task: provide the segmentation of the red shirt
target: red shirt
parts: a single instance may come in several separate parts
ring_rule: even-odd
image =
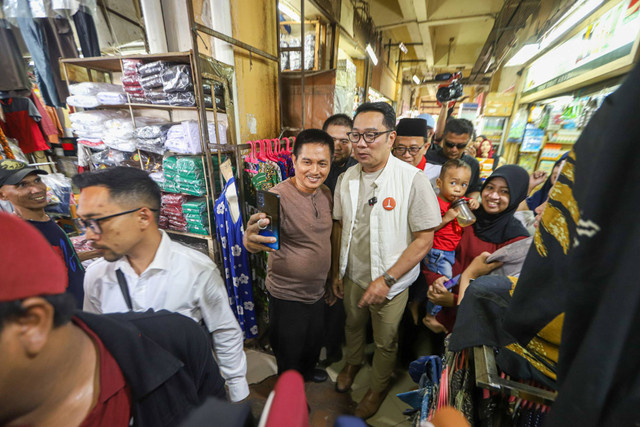
[[[80,427],[128,427],[131,416],[131,396],[130,389],[116,361],[97,335],[75,316],[72,321],[87,334],[94,342],[98,349],[98,353],[100,366],[100,390],[97,403],[92,409],[82,423]]]
[[[424,171],[427,161],[426,157],[424,156],[423,156],[420,162],[417,166],[417,168]]]
[[[455,219],[434,233],[433,248],[436,249],[446,251],[454,251],[461,239],[462,235],[462,228],[457,221],[457,219]],[[441,215],[443,217],[449,209],[450,203],[442,199],[438,195],[437,199],[440,207]]]

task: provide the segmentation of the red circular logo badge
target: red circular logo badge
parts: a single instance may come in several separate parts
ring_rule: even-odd
[[[383,208],[386,210],[393,210],[396,206],[396,202],[394,198],[390,197],[387,198],[383,200]]]

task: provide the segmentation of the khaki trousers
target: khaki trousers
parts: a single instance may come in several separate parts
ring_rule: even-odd
[[[361,365],[364,361],[366,338],[366,328],[367,322],[371,317],[375,349],[372,367],[371,387],[375,392],[380,392],[386,389],[395,366],[398,347],[398,328],[408,300],[408,289],[395,296],[392,300],[386,300],[380,304],[359,309],[357,304],[366,291],[345,276],[344,281],[344,303],[346,315],[345,335],[346,341],[346,362],[352,365]]]

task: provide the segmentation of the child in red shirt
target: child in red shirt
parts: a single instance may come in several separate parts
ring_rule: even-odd
[[[466,199],[471,210],[478,209],[479,205],[477,200],[463,197],[467,190],[471,176],[471,168],[463,161],[458,159],[448,161],[443,165],[436,183],[439,190],[438,201],[440,206],[442,221],[435,231],[432,249],[428,253],[424,261],[429,270],[452,279],[452,267],[455,262],[455,250],[462,237],[462,228],[458,223],[457,218],[459,211],[455,208],[449,208],[451,203],[461,198]],[[440,307],[428,301],[427,306],[427,318],[434,315],[439,311]]]

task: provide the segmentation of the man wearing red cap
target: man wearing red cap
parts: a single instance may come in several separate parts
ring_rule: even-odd
[[[72,244],[65,233],[52,218],[48,216],[44,209],[47,205],[46,186],[40,176],[47,173],[46,171],[30,167],[25,163],[15,160],[0,160],[0,199],[11,203],[16,215],[28,222],[40,231],[65,263],[69,284],[67,292],[73,294],[76,300],[77,307],[82,307],[84,294],[83,290],[84,270]]]
[[[67,277],[65,266],[41,234],[32,226],[12,215],[0,213],[0,232],[4,244],[0,246],[0,355],[0,426],[98,426],[110,427],[141,426],[174,426],[179,424],[191,410],[199,405],[209,396],[225,397],[224,384],[210,351],[207,338],[195,322],[183,316],[167,312],[96,315],[74,311],[72,296],[66,293]]]

